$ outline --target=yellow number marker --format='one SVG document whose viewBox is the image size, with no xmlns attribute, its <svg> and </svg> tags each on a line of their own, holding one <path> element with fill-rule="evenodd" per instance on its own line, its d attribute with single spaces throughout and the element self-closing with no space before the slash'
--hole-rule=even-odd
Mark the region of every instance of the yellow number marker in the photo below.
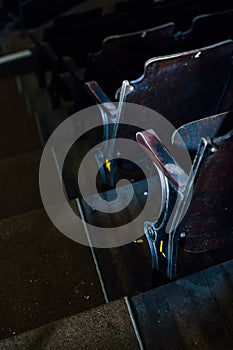
<svg viewBox="0 0 233 350">
<path fill-rule="evenodd" d="M 105 162 L 107 170 L 110 172 L 111 172 L 111 163 L 107 158 L 106 160 L 106 164 Z"/>
<path fill-rule="evenodd" d="M 163 242 L 161 239 L 160 246 L 160 251 L 165 258 L 166 258 L 166 256 L 164 252 L 163 251 Z"/>
</svg>

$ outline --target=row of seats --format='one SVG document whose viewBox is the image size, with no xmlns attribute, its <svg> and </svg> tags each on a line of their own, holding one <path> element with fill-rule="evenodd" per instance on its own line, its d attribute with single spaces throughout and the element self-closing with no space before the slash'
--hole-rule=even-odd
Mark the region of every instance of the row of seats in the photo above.
<svg viewBox="0 0 233 350">
<path fill-rule="evenodd" d="M 233 38 L 231 25 L 233 16 L 233 11 L 224 11 L 224 12 L 202 15 L 194 18 L 190 28 L 185 31 L 180 31 L 175 22 L 166 23 L 156 27 L 131 33 L 105 37 L 100 50 L 95 52 L 90 43 L 93 32 L 99 32 L 98 26 L 96 29 L 89 28 L 90 36 L 85 32 L 80 29 L 79 35 L 72 38 L 68 46 L 69 50 L 61 51 L 54 49 L 58 57 L 70 56 L 76 66 L 76 78 L 77 76 L 77 71 L 80 78 L 80 83 L 75 85 L 75 90 L 72 91 L 72 78 L 68 79 L 67 76 L 71 74 L 64 63 L 64 60 L 57 60 L 56 67 L 53 72 L 54 85 L 52 80 L 51 89 L 56 90 L 59 85 L 57 94 L 64 98 L 69 98 L 67 95 L 67 83 L 70 90 L 70 99 L 76 99 L 75 111 L 88 106 L 91 102 L 83 90 L 83 83 L 92 80 L 96 80 L 110 98 L 114 99 L 116 91 L 120 86 L 124 79 L 131 80 L 137 79 L 143 72 L 145 62 L 150 58 L 163 55 L 177 53 L 207 46 L 217 42 Z M 223 23 L 219 29 L 218 23 Z M 79 45 L 73 45 L 76 41 Z M 62 45 L 59 44 L 60 49 Z"/>
<path fill-rule="evenodd" d="M 67 1 L 62 0 L 58 1 L 54 0 L 44 1 L 46 0 L 2 0 L 0 4 L 0 20 L 3 27 L 10 22 L 11 27 L 15 29 L 23 29 L 40 26 L 50 20 L 64 12 L 83 2 L 83 0 L 65 0 Z"/>
<path fill-rule="evenodd" d="M 232 87 L 231 74 L 232 34 L 231 25 L 233 10 L 209 14 L 203 14 L 194 18 L 189 29 L 182 31 L 178 29 L 176 23 L 172 22 L 145 30 L 107 37 L 103 40 L 102 49 L 98 52 L 84 51 L 81 45 L 75 46 L 76 39 L 72 39 L 70 48 L 76 48 L 77 56 L 81 57 L 83 52 L 88 52 L 88 59 L 85 68 L 81 70 L 75 56 L 64 57 L 60 50 L 55 50 L 52 55 L 48 40 L 46 44 L 49 48 L 50 66 L 52 73 L 52 80 L 48 86 L 54 107 L 58 107 L 60 98 L 69 99 L 75 103 L 71 112 L 80 110 L 91 105 L 95 102 L 102 103 L 108 101 L 118 100 L 120 91 L 118 89 L 124 79 L 128 80 L 133 90 L 125 99 L 125 101 L 141 104 L 156 110 L 170 120 L 176 128 L 185 123 L 199 118 L 228 110 L 231 106 L 230 92 Z M 83 22 L 74 28 L 85 26 L 87 29 L 91 22 L 85 23 L 84 18 L 91 16 L 98 16 L 94 23 L 99 21 L 103 25 L 100 8 L 82 14 Z M 30 33 L 33 41 L 41 49 L 42 45 L 31 31 Z M 54 32 L 58 41 L 63 37 L 57 27 Z M 129 136 L 134 139 L 136 130 L 132 128 Z M 118 21 L 118 16 L 112 15 L 107 16 L 107 23 L 111 17 Z M 67 31 L 66 25 L 61 21 L 61 30 Z M 124 162 L 119 162 L 124 169 L 130 167 Z M 53 25 L 54 29 L 61 19 L 56 19 Z M 85 34 L 80 30 L 79 36 L 87 39 Z M 167 74 L 167 68 L 172 79 L 165 79 Z M 167 55 L 162 61 L 157 57 Z M 216 26 L 219 22 L 223 23 L 222 27 Z M 150 86 L 149 93 L 144 87 Z M 109 182 L 114 182 L 114 174 Z M 85 40 L 86 45 L 89 45 L 89 41 Z M 108 125 L 103 126 L 108 130 Z M 94 31 L 98 31 L 98 25 Z M 103 95 L 107 96 L 103 101 Z M 93 28 L 89 31 L 93 33 Z M 197 76 L 202 78 L 197 80 Z M 170 55 L 176 53 L 176 56 Z"/>
<path fill-rule="evenodd" d="M 185 237 L 184 249 L 190 252 L 202 252 L 220 248 L 232 243 L 232 234 L 231 217 L 233 209 L 229 195 L 232 191 L 232 166 L 231 155 L 233 142 L 232 125 L 232 94 L 233 90 L 232 79 L 232 58 L 233 46 L 231 25 L 232 19 L 232 11 L 195 17 L 190 29 L 183 32 L 175 30 L 175 23 L 168 23 L 152 29 L 105 39 L 101 51 L 94 54 L 90 54 L 83 79 L 85 86 L 96 103 L 105 103 L 102 109 L 104 133 L 111 140 L 117 128 L 119 137 L 135 139 L 136 134 L 140 143 L 147 147 L 154 163 L 160 168 L 162 163 L 163 176 L 168 179 L 169 187 L 166 204 L 160 217 L 146 226 L 145 231 L 151 250 L 153 266 L 171 278 L 176 277 L 177 254 L 180 240 Z M 178 183 L 174 193 L 174 184 L 176 180 L 173 173 L 167 170 L 170 163 L 161 158 L 161 148 L 158 149 L 158 140 L 155 131 L 139 131 L 133 127 L 120 126 L 121 118 L 111 134 L 112 124 L 114 124 L 112 100 L 115 94 L 115 101 L 135 103 L 152 109 L 166 117 L 177 128 L 181 127 L 188 135 L 186 145 L 193 156 L 193 173 L 188 174 L 185 183 Z M 182 208 L 190 194 L 190 182 L 196 187 L 186 217 L 181 223 L 176 217 L 166 235 L 167 217 L 176 198 L 183 192 L 179 204 Z M 106 162 L 101 171 L 103 184 L 114 188 L 117 179 L 115 161 L 111 161 L 111 173 Z M 103 148 L 100 159 L 108 160 L 117 155 L 117 150 Z M 128 162 L 120 160 L 117 165 L 128 170 L 134 169 Z M 137 76 L 137 80 L 123 81 L 122 89 L 118 89 L 121 80 Z M 200 232 L 200 226 L 203 221 L 203 214 L 207 221 Z M 216 29 L 221 20 L 224 24 L 220 30 Z M 217 197 L 213 188 L 220 187 Z M 139 47 L 138 42 L 144 43 L 145 47 Z M 166 147 L 161 145 L 164 153 L 166 154 Z M 176 160 L 172 163 L 178 168 Z M 119 108 L 115 107 L 115 116 Z M 194 146 L 190 139 L 196 141 Z M 94 77 L 96 81 L 88 81 Z M 148 38 L 149 46 L 145 44 Z M 222 214 L 223 206 L 226 212 Z M 213 177 L 217 173 L 219 177 Z M 83 109 L 81 97 L 80 102 Z"/>
<path fill-rule="evenodd" d="M 189 0 L 153 6 L 150 0 L 146 6 L 139 6 L 137 1 L 133 2 L 133 6 L 127 7 L 128 13 L 123 5 L 121 11 L 116 11 L 111 14 L 104 15 L 101 7 L 81 13 L 59 16 L 53 20 L 53 24 L 45 28 L 42 41 L 46 43 L 54 52 L 57 58 L 49 67 L 53 66 L 53 77 L 50 88 L 51 96 L 56 96 L 53 101 L 55 106 L 59 101 L 59 97 L 71 99 L 79 99 L 75 110 L 81 109 L 90 104 L 90 100 L 82 89 L 77 92 L 77 87 L 83 87 L 83 82 L 96 79 L 112 100 L 123 79 L 133 80 L 142 75 L 144 63 L 150 58 L 161 55 L 174 53 L 209 45 L 215 42 L 231 38 L 231 31 L 232 11 L 224 12 L 217 15 L 194 16 L 199 13 L 208 13 L 214 6 L 210 3 L 191 5 Z M 81 83 L 74 83 L 72 78 L 68 76 L 72 73 L 62 59 L 67 56 L 71 57 L 76 66 L 75 75 L 76 79 L 78 71 Z M 179 15 L 189 23 L 184 26 L 179 20 Z M 32 31 L 31 36 L 38 46 L 38 41 Z M 187 9 L 185 17 L 180 15 Z M 219 22 L 223 23 L 220 28 L 217 24 Z M 227 7 L 223 1 L 222 8 Z"/>
<path fill-rule="evenodd" d="M 209 13 L 204 11 L 213 7 L 198 3 L 188 7 L 188 0 L 160 8 L 165 14 L 157 21 L 156 16 L 161 13 L 158 6 L 142 9 L 141 14 L 136 9 L 129 11 L 120 11 L 105 16 L 99 8 L 88 12 L 70 17 L 71 21 L 64 17 L 55 19 L 52 25 L 44 30 L 42 41 L 38 39 L 35 31 L 30 31 L 30 35 L 35 46 L 43 59 L 43 69 L 51 71 L 52 78 L 47 87 L 54 107 L 58 109 L 61 98 L 73 103 L 70 113 L 78 111 L 95 103 L 102 103 L 103 131 L 102 140 L 111 139 L 115 133 L 119 136 L 136 140 L 147 148 L 154 163 L 162 168 L 162 173 L 169 183 L 170 190 L 167 194 L 167 203 L 173 203 L 175 197 L 180 195 L 180 185 L 187 192 L 181 193 L 180 207 L 189 194 L 190 182 L 198 188 L 182 227 L 177 220 L 166 236 L 164 233 L 165 227 L 161 226 L 158 233 L 156 219 L 145 230 L 152 253 L 153 266 L 171 278 L 176 274 L 177 251 L 180 239 L 185 237 L 186 249 L 193 252 L 206 251 L 232 242 L 231 216 L 233 208 L 228 194 L 232 191 L 231 177 L 232 121 L 231 117 L 233 84 L 232 72 L 232 61 L 233 43 L 231 26 L 233 14 L 233 9 Z M 186 174 L 186 183 L 178 184 L 173 174 L 167 170 L 166 157 L 166 147 L 157 140 L 156 129 L 143 131 L 135 127 L 125 127 L 121 125 L 122 114 L 117 122 L 115 116 L 119 114 L 118 106 L 112 102 L 128 102 L 147 107 L 161 114 L 186 135 L 186 145 L 192 157 L 194 174 Z M 121 159 L 112 161 L 110 156 L 118 153 L 116 149 L 103 149 L 100 158 L 108 160 L 108 164 L 99 164 L 103 188 L 114 188 L 117 180 L 118 169 L 137 173 L 141 170 L 131 163 Z M 198 234 L 198 226 L 192 232 L 192 226 L 196 216 L 200 225 L 204 212 L 209 215 L 205 229 L 205 234 Z M 71 191 L 77 186 L 77 176 L 74 172 L 68 179 L 68 193 L 70 198 L 78 196 Z M 187 4 L 188 8 L 186 22 L 181 23 L 178 19 L 184 20 L 183 12 Z M 217 186 L 221 187 L 214 201 L 215 194 L 212 189 Z M 158 144 L 164 158 L 156 152 Z M 221 209 L 227 207 L 221 220 Z M 171 162 L 178 167 L 176 158 Z M 216 224 L 212 224 L 213 217 L 217 218 Z M 166 207 L 162 213 L 169 214 Z M 111 171 L 109 171 L 109 159 L 111 163 Z M 64 172 L 64 181 L 66 187 L 66 176 Z M 218 180 L 213 176 L 218 173 Z M 164 248 L 161 252 L 161 241 Z M 88 136 L 85 135 L 88 144 Z"/>
</svg>

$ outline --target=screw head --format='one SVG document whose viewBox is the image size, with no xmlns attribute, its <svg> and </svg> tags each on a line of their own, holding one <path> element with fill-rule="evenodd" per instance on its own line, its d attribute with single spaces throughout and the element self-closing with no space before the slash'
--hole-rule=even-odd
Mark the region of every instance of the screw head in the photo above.
<svg viewBox="0 0 233 350">
<path fill-rule="evenodd" d="M 147 230 L 148 234 L 149 234 L 151 239 L 154 240 L 156 239 L 156 233 L 155 229 L 151 226 L 149 226 Z"/>
<path fill-rule="evenodd" d="M 210 147 L 212 148 L 210 149 L 212 153 L 216 153 L 217 152 L 217 148 L 213 146 L 214 147 Z"/>
</svg>

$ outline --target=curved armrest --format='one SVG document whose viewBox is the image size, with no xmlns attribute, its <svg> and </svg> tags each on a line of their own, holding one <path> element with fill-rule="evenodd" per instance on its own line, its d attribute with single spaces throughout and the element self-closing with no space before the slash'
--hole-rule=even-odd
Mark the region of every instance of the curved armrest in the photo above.
<svg viewBox="0 0 233 350">
<path fill-rule="evenodd" d="M 88 81 L 90 82 L 85 82 L 84 86 L 88 92 L 95 101 L 98 104 L 102 104 L 103 109 L 109 114 L 113 116 L 114 114 L 115 116 L 117 112 L 117 108 L 115 105 L 105 93 L 96 81 Z"/>
<path fill-rule="evenodd" d="M 176 190 L 183 190 L 186 184 L 188 177 L 187 175 L 172 156 L 169 151 L 159 138 L 157 134 L 151 129 L 143 131 L 136 133 L 136 138 L 137 142 L 145 147 L 147 152 L 152 160 L 159 168 L 172 184 Z"/>
<path fill-rule="evenodd" d="M 58 62 L 59 58 L 58 57 L 54 51 L 47 42 L 45 42 L 39 39 L 37 34 L 34 30 L 30 30 L 29 32 L 28 30 L 28 34 L 34 45 L 34 46 L 37 51 L 39 50 L 39 52 L 45 59 L 48 64 L 52 64 L 52 68 L 55 62 Z"/>
<path fill-rule="evenodd" d="M 70 56 L 64 56 L 63 58 L 62 56 L 62 61 L 63 61 L 66 67 L 74 78 L 77 80 L 82 81 L 84 80 L 84 77 L 85 69 L 82 69 L 77 66 L 77 65 Z"/>
</svg>

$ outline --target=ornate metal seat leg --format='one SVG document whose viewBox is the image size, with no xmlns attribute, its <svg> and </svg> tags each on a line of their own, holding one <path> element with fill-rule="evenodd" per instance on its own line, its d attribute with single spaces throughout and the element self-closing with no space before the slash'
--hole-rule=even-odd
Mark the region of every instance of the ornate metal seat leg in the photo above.
<svg viewBox="0 0 233 350">
<path fill-rule="evenodd" d="M 117 164 L 116 160 L 117 156 L 117 151 L 115 148 L 115 143 L 117 136 L 120 122 L 123 117 L 124 111 L 124 105 L 125 99 L 128 93 L 133 89 L 127 80 L 124 80 L 121 89 L 119 102 L 117 105 L 111 102 L 96 82 L 93 81 L 86 83 L 86 85 L 91 93 L 95 98 L 101 113 L 103 124 L 103 144 L 97 150 L 95 155 L 100 171 L 102 184 L 108 187 L 115 188 L 116 184 L 116 174 Z M 105 142 L 110 140 L 112 142 Z"/>
<path fill-rule="evenodd" d="M 179 229 L 179 225 L 187 210 L 191 199 L 193 189 L 201 167 L 205 159 L 215 149 L 211 142 L 203 138 L 199 147 L 189 175 L 188 176 L 171 155 L 153 130 L 146 131 L 138 132 L 136 136 L 138 142 L 145 146 L 151 158 L 159 173 L 162 188 L 161 209 L 159 217 L 153 222 L 145 222 L 144 231 L 150 247 L 152 258 L 152 268 L 161 272 L 171 279 L 175 278 L 176 274 L 177 254 L 178 243 L 179 239 L 184 238 L 185 234 Z"/>
</svg>

